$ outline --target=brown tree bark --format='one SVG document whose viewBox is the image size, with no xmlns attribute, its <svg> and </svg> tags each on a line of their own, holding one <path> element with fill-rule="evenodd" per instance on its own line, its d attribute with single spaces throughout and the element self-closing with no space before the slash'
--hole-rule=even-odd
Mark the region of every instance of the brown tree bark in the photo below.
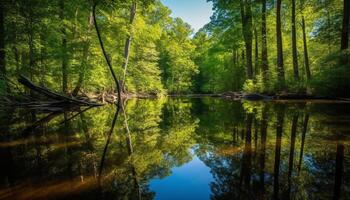
<svg viewBox="0 0 350 200">
<path fill-rule="evenodd" d="M 299 74 L 298 57 L 297 45 L 296 30 L 296 17 L 295 10 L 296 5 L 295 0 L 292 0 L 292 35 L 292 46 L 293 62 L 293 66 L 294 78 L 297 82 L 299 79 Z"/>
<path fill-rule="evenodd" d="M 252 17 L 251 4 L 251 0 L 240 0 L 241 17 L 242 21 L 242 31 L 244 39 L 245 44 L 246 56 L 246 62 L 247 78 L 249 79 L 253 79 L 253 72 L 252 53 L 252 40 L 253 36 L 252 29 Z"/>
<path fill-rule="evenodd" d="M 122 88 L 122 91 L 125 92 L 125 82 L 127 70 L 129 60 L 130 50 L 131 45 L 132 41 L 133 28 L 132 28 L 136 15 L 137 8 L 137 4 L 136 0 L 134 0 L 130 9 L 130 18 L 129 22 L 130 28 L 131 26 L 130 32 L 125 42 L 124 53 L 123 73 L 122 84 L 121 83 Z"/>
<path fill-rule="evenodd" d="M 283 50 L 282 38 L 281 23 L 281 6 L 282 0 L 277 0 L 276 11 L 276 27 L 277 45 L 277 70 L 279 86 L 280 89 L 284 89 L 285 85 L 285 74 L 284 69 Z"/>
<path fill-rule="evenodd" d="M 341 50 L 343 50 L 348 49 L 349 31 L 349 26 L 350 8 L 350 1 L 348 0 L 342 0 L 344 1 L 343 12 L 343 21 L 342 26 L 341 43 Z"/>
<path fill-rule="evenodd" d="M 304 16 L 302 16 L 302 26 L 303 38 L 304 54 L 305 70 L 306 70 L 307 80 L 311 80 L 311 74 L 309 62 L 308 50 L 306 37 L 305 22 Z"/>
</svg>

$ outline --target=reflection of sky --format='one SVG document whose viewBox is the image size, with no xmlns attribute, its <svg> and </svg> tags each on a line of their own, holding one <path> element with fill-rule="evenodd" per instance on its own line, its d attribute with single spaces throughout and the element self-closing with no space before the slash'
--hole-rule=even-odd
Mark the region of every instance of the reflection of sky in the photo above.
<svg viewBox="0 0 350 200">
<path fill-rule="evenodd" d="M 211 2 L 207 2 L 207 0 L 161 0 L 161 2 L 172 10 L 172 17 L 177 17 L 181 18 L 186 22 L 191 25 L 195 32 L 197 31 L 210 21 L 210 17 L 212 14 L 212 4 Z"/>
<path fill-rule="evenodd" d="M 209 199 L 211 193 L 209 184 L 214 180 L 210 172 L 210 168 L 209 168 L 196 156 L 194 156 L 193 160 L 186 164 L 180 167 L 173 168 L 171 175 L 161 180 L 157 179 L 150 181 L 150 190 L 156 193 L 155 199 L 162 200 L 183 200 L 190 199 L 188 200 L 205 199 Z"/>
</svg>

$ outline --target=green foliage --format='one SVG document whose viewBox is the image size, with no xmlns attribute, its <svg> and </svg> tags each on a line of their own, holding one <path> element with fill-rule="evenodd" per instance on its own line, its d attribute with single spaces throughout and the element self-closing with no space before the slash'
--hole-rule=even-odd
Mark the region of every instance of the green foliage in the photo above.
<svg viewBox="0 0 350 200">
<path fill-rule="evenodd" d="M 324 95 L 349 96 L 350 86 L 350 72 L 349 68 L 350 62 L 350 51 L 349 50 L 345 51 L 341 51 L 331 54 L 324 59 L 319 63 L 319 68 L 312 81 L 311 84 L 314 93 Z"/>
</svg>

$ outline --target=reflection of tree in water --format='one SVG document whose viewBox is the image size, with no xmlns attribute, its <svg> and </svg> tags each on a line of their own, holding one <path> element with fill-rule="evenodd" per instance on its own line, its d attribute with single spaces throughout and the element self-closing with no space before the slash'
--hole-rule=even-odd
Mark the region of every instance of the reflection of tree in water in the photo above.
<svg viewBox="0 0 350 200">
<path fill-rule="evenodd" d="M 308 130 L 314 131 L 320 121 L 314 117 L 310 126 L 308 109 L 300 106 L 273 105 L 272 110 L 269 104 L 260 105 L 253 103 L 245 109 L 253 115 L 253 124 L 249 113 L 243 121 L 239 111 L 230 118 L 225 119 L 221 118 L 222 121 L 199 127 L 198 132 L 202 135 L 200 147 L 196 151 L 202 161 L 209 167 L 215 180 L 210 184 L 212 192 L 211 199 L 317 199 L 321 197 L 338 199 L 338 193 L 343 198 L 347 196 L 343 177 L 348 177 L 347 172 L 344 168 L 344 152 L 341 143 L 336 145 L 329 140 L 324 140 L 316 135 L 310 135 Z M 211 130 L 216 137 L 203 134 L 206 130 Z M 214 115 L 205 113 L 202 117 L 210 118 Z M 223 128 L 217 124 L 226 124 Z M 201 118 L 201 121 L 208 121 L 208 119 Z M 325 131 L 320 134 L 331 134 Z M 215 105 L 213 110 L 219 109 Z M 237 118 L 242 120 L 237 123 Z M 227 121 L 232 120 L 231 124 Z M 258 134 L 255 133 L 258 128 Z"/>
<path fill-rule="evenodd" d="M 109 106 L 92 109 L 77 115 L 78 111 L 49 116 L 45 114 L 20 111 L 1 117 L 1 132 L 5 133 L 0 136 L 1 171 L 0 175 L 0 191 L 8 194 L 7 199 L 18 197 L 26 199 L 75 199 L 79 198 L 90 199 L 140 199 L 152 199 L 155 193 L 149 189 L 149 181 L 154 178 L 161 178 L 171 175 L 171 167 L 180 166 L 192 159 L 191 148 L 205 164 L 210 167 L 215 180 L 210 185 L 212 192 L 211 199 L 272 199 L 275 193 L 280 198 L 311 199 L 319 197 L 342 199 L 348 198 L 349 172 L 349 148 L 343 133 L 348 126 L 332 122 L 338 119 L 343 119 L 345 115 L 334 118 L 320 114 L 312 106 L 297 107 L 293 105 L 279 105 L 260 103 L 245 103 L 206 99 L 202 100 L 170 99 L 168 100 L 129 100 L 122 113 L 120 109 L 119 118 L 115 117 L 115 107 Z M 102 183 L 99 187 L 99 176 Z"/>
<path fill-rule="evenodd" d="M 121 115 L 117 118 L 115 114 L 115 107 L 109 106 L 93 109 L 75 116 L 76 112 L 72 113 L 68 112 L 64 114 L 53 117 L 42 124 L 33 126 L 28 131 L 28 135 L 25 139 L 22 135 L 7 137 L 10 141 L 2 140 L 0 144 L 8 147 L 5 151 L 12 153 L 2 159 L 9 168 L 3 168 L 7 175 L 11 170 L 21 173 L 11 178 L 2 175 L 0 180 L 13 180 L 13 186 L 20 184 L 26 179 L 32 180 L 16 189 L 12 189 L 13 193 L 9 195 L 9 199 L 16 197 L 27 197 L 27 199 L 75 198 L 94 199 L 139 199 L 140 194 L 144 200 L 154 198 L 154 192 L 149 190 L 149 182 L 151 178 L 168 176 L 172 167 L 183 164 L 191 158 L 189 147 L 194 145 L 193 135 L 197 122 L 190 114 L 191 104 L 187 102 L 176 102 L 164 109 L 173 116 L 162 120 L 162 111 L 164 101 L 142 100 L 130 100 Z M 0 190 L 13 187 L 6 184 L 1 184 Z M 27 125 L 16 124 L 20 130 Z M 15 132 L 10 128 L 2 127 L 8 131 Z M 31 126 L 33 121 L 24 120 Z M 99 187 L 99 177 L 101 177 L 101 187 Z M 46 116 L 40 115 L 37 120 Z M 38 175 L 39 171 L 46 176 Z M 161 123 L 167 124 L 164 128 Z M 30 115 L 29 120 L 34 118 Z M 101 176 L 98 175 L 101 169 Z M 177 124 L 180 120 L 182 124 Z"/>
</svg>

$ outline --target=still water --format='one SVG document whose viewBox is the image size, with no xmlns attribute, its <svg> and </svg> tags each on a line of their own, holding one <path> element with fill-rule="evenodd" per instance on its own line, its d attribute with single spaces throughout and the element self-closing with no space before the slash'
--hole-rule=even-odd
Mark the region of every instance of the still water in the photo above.
<svg viewBox="0 0 350 200">
<path fill-rule="evenodd" d="M 350 104 L 318 102 L 242 102 L 211 98 L 195 99 L 129 100 L 123 110 L 117 111 L 115 105 L 89 109 L 84 112 L 41 113 L 24 110 L 10 110 L 0 111 L 0 199 L 158 199 L 163 200 L 182 199 L 350 199 Z"/>
</svg>

